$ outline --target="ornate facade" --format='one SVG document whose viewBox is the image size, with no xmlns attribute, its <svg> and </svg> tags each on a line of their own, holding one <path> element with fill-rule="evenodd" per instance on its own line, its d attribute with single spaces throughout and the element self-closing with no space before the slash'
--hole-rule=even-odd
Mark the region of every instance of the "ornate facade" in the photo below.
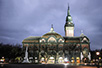
<svg viewBox="0 0 102 68">
<path fill-rule="evenodd" d="M 50 31 L 42 36 L 40 37 L 35 36 L 31 36 L 27 38 L 22 41 L 23 46 L 23 50 L 25 53 L 26 47 L 28 47 L 28 59 L 30 62 L 31 63 L 43 63 L 52 64 L 57 63 L 55 64 L 70 63 L 75 63 L 88 62 L 90 59 L 90 42 L 87 36 L 86 36 L 82 33 L 79 37 L 75 37 L 74 34 L 74 26 L 71 15 L 70 15 L 69 11 L 69 7 L 68 6 L 68 10 L 67 13 L 68 11 L 66 18 L 66 22 L 64 28 L 65 32 L 65 36 L 64 37 L 54 31 L 53 26 L 52 26 Z"/>
</svg>

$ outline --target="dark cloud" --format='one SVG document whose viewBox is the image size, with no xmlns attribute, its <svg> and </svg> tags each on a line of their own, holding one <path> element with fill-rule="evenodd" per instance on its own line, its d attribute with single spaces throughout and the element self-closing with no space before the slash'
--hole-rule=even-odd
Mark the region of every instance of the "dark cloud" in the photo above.
<svg viewBox="0 0 102 68">
<path fill-rule="evenodd" d="M 91 44 L 91 49 L 98 49 L 102 48 L 101 44 L 102 28 L 101 30 L 102 22 L 101 24 L 102 18 L 102 14 L 101 16 L 102 10 L 102 0 L 77 0 L 65 0 L 67 1 L 59 0 L 0 0 L 0 42 L 8 43 L 12 44 L 21 43 L 23 39 L 29 36 L 41 36 L 46 33 L 50 30 L 51 24 L 55 25 L 54 26 L 54 30 L 63 36 L 64 36 L 64 26 L 67 12 L 68 2 L 70 6 L 70 13 L 73 19 L 73 21 L 75 25 L 75 36 L 80 36 L 81 30 L 83 30 L 85 35 L 88 37 L 89 37 Z"/>
</svg>

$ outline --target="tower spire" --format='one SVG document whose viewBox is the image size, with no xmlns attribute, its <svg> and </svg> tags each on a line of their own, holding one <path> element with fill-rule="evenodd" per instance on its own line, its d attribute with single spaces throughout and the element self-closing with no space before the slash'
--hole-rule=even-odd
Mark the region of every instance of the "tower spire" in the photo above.
<svg viewBox="0 0 102 68">
<path fill-rule="evenodd" d="M 53 28 L 53 24 L 51 24 L 51 28 Z"/>
<path fill-rule="evenodd" d="M 69 2 L 68 5 L 67 15 L 70 15 L 70 11 Z"/>
<path fill-rule="evenodd" d="M 83 33 L 83 30 L 81 30 L 81 33 Z"/>
<path fill-rule="evenodd" d="M 53 26 L 53 24 L 51 24 L 51 27 L 50 32 L 55 32 Z"/>
<path fill-rule="evenodd" d="M 81 31 L 81 35 L 80 36 L 84 37 L 84 34 L 82 29 Z"/>
<path fill-rule="evenodd" d="M 66 15 L 66 22 L 64 27 L 65 31 L 65 36 L 73 37 L 74 35 L 74 26 L 71 15 L 70 14 L 70 8 L 68 3 L 67 17 Z"/>
<path fill-rule="evenodd" d="M 66 21 L 68 24 L 68 21 L 72 21 L 72 19 L 70 13 L 70 7 L 68 3 L 68 8 L 67 12 Z"/>
</svg>

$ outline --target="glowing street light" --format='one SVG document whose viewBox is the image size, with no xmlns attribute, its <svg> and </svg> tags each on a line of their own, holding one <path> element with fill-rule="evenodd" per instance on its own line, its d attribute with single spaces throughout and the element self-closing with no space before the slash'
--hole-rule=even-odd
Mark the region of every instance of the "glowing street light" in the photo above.
<svg viewBox="0 0 102 68">
<path fill-rule="evenodd" d="M 96 52 L 96 55 L 99 56 L 100 54 L 100 52 Z"/>
<path fill-rule="evenodd" d="M 96 52 L 96 54 L 98 56 L 100 55 L 100 52 Z M 99 68 L 99 59 L 98 59 L 98 68 Z M 98 57 L 99 58 L 99 57 Z"/>
</svg>

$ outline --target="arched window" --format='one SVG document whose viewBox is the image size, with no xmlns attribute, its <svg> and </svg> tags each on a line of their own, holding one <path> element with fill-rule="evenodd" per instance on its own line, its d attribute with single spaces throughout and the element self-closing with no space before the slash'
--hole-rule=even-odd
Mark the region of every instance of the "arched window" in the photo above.
<svg viewBox="0 0 102 68">
<path fill-rule="evenodd" d="M 41 39 L 40 42 L 46 42 L 46 40 L 45 39 Z"/>
<path fill-rule="evenodd" d="M 48 42 L 56 42 L 56 39 L 54 37 L 50 37 L 48 40 Z"/>
<path fill-rule="evenodd" d="M 58 41 L 59 42 L 64 42 L 64 40 L 60 38 Z"/>
</svg>

